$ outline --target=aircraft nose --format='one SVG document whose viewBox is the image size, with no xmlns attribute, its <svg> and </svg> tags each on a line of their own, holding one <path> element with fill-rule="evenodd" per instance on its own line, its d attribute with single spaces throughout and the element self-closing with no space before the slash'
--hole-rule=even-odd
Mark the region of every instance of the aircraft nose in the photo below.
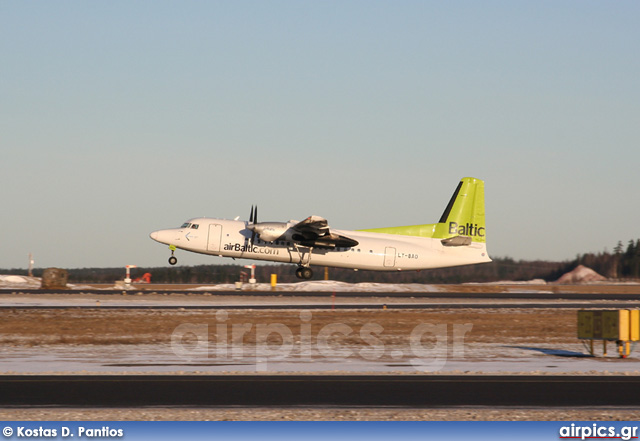
<svg viewBox="0 0 640 441">
<path fill-rule="evenodd" d="M 150 238 L 156 241 L 159 241 L 159 232 L 157 231 L 153 231 L 155 232 L 150 233 Z"/>
</svg>

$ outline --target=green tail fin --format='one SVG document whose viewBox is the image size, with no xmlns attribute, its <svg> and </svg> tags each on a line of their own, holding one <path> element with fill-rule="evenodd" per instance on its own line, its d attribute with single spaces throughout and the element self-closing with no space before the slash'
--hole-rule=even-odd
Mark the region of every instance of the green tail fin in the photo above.
<svg viewBox="0 0 640 441">
<path fill-rule="evenodd" d="M 361 230 L 361 231 L 412 236 L 428 237 L 440 239 L 451 240 L 450 245 L 463 245 L 473 242 L 486 243 L 485 207 L 484 200 L 484 181 L 468 177 L 461 180 L 438 223 L 421 225 Z"/>
<path fill-rule="evenodd" d="M 484 196 L 484 181 L 473 178 L 463 178 L 459 184 L 443 214 L 435 228 L 433 237 L 443 239 L 459 236 L 466 237 L 470 237 L 471 241 L 485 243 L 486 239 L 485 209 Z"/>
</svg>

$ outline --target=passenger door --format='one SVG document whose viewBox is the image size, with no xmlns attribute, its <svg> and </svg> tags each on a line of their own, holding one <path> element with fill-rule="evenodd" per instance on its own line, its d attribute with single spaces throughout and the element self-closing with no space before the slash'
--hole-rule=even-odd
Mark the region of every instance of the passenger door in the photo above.
<svg viewBox="0 0 640 441">
<path fill-rule="evenodd" d="M 386 247 L 385 250 L 384 263 L 384 267 L 393 267 L 395 266 L 396 254 L 396 248 L 394 247 Z"/>
<path fill-rule="evenodd" d="M 220 248 L 222 232 L 222 225 L 218 224 L 210 224 L 209 227 L 207 247 L 207 250 L 211 252 L 219 252 Z"/>
</svg>

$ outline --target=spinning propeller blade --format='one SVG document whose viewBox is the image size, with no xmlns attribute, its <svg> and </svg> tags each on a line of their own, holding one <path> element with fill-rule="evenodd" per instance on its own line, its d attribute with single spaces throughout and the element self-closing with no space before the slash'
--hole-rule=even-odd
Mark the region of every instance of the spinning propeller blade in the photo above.
<svg viewBox="0 0 640 441">
<path fill-rule="evenodd" d="M 253 246 L 255 238 L 256 233 L 254 228 L 252 228 L 257 222 L 257 207 L 252 205 L 249 220 L 250 226 L 248 226 L 252 231 L 252 233 L 250 241 L 250 245 Z"/>
</svg>

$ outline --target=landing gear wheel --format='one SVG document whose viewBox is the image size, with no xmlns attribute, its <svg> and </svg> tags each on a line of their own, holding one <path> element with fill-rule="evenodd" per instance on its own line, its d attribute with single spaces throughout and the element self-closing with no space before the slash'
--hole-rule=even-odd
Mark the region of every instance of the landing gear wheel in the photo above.
<svg viewBox="0 0 640 441">
<path fill-rule="evenodd" d="M 313 276 L 313 272 L 310 268 L 306 267 L 299 267 L 296 271 L 296 276 L 301 279 L 308 280 L 312 278 Z"/>
<path fill-rule="evenodd" d="M 172 265 L 176 265 L 177 261 L 177 258 L 175 256 L 171 256 L 168 260 L 169 264 Z"/>
<path fill-rule="evenodd" d="M 313 276 L 313 271 L 309 268 L 303 268 L 301 272 L 302 278 L 306 280 L 308 280 L 312 278 Z"/>
</svg>

